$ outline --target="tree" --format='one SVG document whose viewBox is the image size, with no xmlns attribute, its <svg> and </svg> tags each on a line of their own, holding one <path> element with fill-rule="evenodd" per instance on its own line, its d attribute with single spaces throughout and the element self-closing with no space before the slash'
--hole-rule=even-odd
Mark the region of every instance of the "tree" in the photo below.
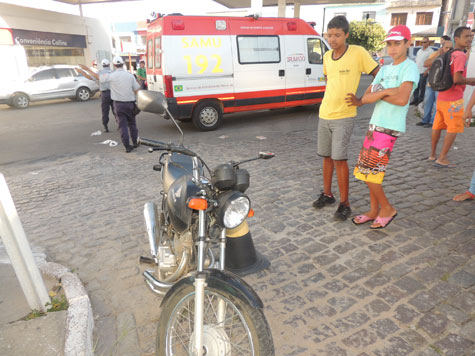
<svg viewBox="0 0 475 356">
<path fill-rule="evenodd" d="M 382 42 L 386 36 L 386 32 L 382 26 L 372 20 L 368 20 L 364 21 L 352 21 L 350 25 L 348 43 L 362 46 L 371 53 L 376 52 L 384 48 L 384 43 Z"/>
</svg>

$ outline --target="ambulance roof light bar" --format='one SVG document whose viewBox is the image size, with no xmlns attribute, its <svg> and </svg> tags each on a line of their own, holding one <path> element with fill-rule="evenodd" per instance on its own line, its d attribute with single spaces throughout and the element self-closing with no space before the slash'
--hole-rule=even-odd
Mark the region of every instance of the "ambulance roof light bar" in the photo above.
<svg viewBox="0 0 475 356">
<path fill-rule="evenodd" d="M 289 31 L 296 31 L 297 29 L 297 23 L 294 21 L 291 21 L 287 22 L 287 27 Z"/>
</svg>

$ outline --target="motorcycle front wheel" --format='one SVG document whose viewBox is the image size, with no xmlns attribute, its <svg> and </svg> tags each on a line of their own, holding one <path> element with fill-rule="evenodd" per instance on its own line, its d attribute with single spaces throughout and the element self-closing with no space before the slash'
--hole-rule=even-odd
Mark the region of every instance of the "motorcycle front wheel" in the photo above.
<svg viewBox="0 0 475 356">
<path fill-rule="evenodd" d="M 270 328 L 261 309 L 253 307 L 245 301 L 235 297 L 225 290 L 206 287 L 205 293 L 203 339 L 204 355 L 209 356 L 229 356 L 233 355 L 246 356 L 274 356 L 274 348 Z M 195 291 L 193 285 L 183 285 L 164 303 L 158 324 L 156 350 L 156 356 L 191 356 L 194 337 L 194 305 Z"/>
</svg>

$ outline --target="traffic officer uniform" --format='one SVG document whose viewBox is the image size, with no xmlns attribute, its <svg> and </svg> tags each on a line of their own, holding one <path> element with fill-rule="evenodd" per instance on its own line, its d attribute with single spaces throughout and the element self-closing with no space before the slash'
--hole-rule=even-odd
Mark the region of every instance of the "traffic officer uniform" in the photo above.
<svg viewBox="0 0 475 356">
<path fill-rule="evenodd" d="M 122 143 L 126 149 L 126 152 L 130 152 L 135 147 L 137 147 L 138 132 L 134 112 L 136 96 L 134 92 L 141 88 L 134 76 L 123 68 L 124 62 L 122 58 L 116 55 L 113 59 L 113 63 L 116 68 L 114 72 L 102 74 L 99 77 L 101 83 L 110 83 L 111 97 L 114 103 L 114 109 L 119 121 L 119 125 Z M 129 130 L 132 141 L 133 146 L 130 145 L 129 136 Z"/>
<path fill-rule="evenodd" d="M 101 92 L 101 101 L 102 117 L 102 121 L 105 131 L 105 132 L 109 132 L 108 128 L 109 116 L 109 110 L 112 110 L 113 115 L 115 116 L 115 113 L 113 105 L 113 100 L 111 99 L 110 82 L 103 82 L 99 81 L 99 88 Z M 108 59 L 103 59 L 101 63 L 103 68 L 99 73 L 99 75 L 112 73 L 112 70 L 110 68 L 110 63 Z"/>
</svg>

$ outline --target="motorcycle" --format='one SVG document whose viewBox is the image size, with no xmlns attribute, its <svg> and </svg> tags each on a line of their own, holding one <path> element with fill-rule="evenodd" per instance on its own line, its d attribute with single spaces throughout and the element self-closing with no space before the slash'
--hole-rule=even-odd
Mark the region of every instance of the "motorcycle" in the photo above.
<svg viewBox="0 0 475 356">
<path fill-rule="evenodd" d="M 155 265 L 156 269 L 144 271 L 145 282 L 152 291 L 164 297 L 161 303 L 162 309 L 157 328 L 156 356 L 186 355 L 199 356 L 237 355 L 274 356 L 274 348 L 271 331 L 263 312 L 263 303 L 255 291 L 239 276 L 227 270 L 226 258 L 246 251 L 230 251 L 226 249 L 227 236 L 231 233 L 244 234 L 248 231 L 246 219 L 253 214 L 249 197 L 244 194 L 249 185 L 249 173 L 240 167 L 243 163 L 259 159 L 271 159 L 274 154 L 260 152 L 258 157 L 236 162 L 222 164 L 211 170 L 199 155 L 183 146 L 183 132 L 168 109 L 166 98 L 158 92 L 142 90 L 138 92 L 138 107 L 143 111 L 169 116 L 181 133 L 180 144 L 165 143 L 139 137 L 139 144 L 149 146 L 149 152 L 164 151 L 153 170 L 160 171 L 163 185 L 161 211 L 153 202 L 145 203 L 144 215 L 150 247 L 151 257 L 140 257 L 140 262 Z"/>
</svg>

